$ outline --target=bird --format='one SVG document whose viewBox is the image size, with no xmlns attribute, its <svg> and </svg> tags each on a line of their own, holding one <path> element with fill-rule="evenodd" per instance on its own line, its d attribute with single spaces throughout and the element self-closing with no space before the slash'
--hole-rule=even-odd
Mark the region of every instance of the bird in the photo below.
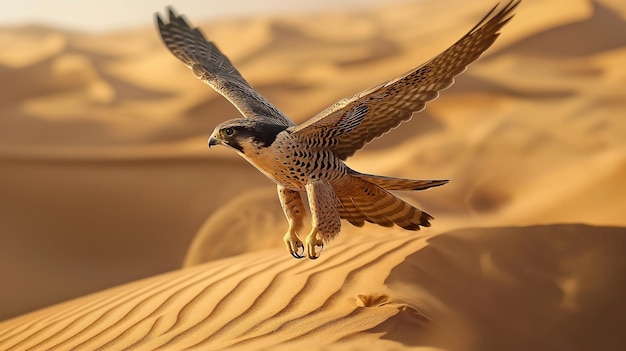
<svg viewBox="0 0 626 351">
<path fill-rule="evenodd" d="M 440 91 L 450 87 L 462 72 L 496 41 L 503 26 L 510 21 L 516 8 L 521 0 L 511 0 L 503 4 L 498 3 L 462 38 L 439 54 L 421 65 L 393 79 L 354 95 L 340 100 L 309 119 L 298 125 L 254 89 L 212 41 L 208 40 L 200 29 L 191 27 L 183 15 L 178 15 L 171 6 L 167 8 L 168 17 L 165 22 L 159 13 L 155 13 L 156 25 L 162 41 L 170 52 L 190 69 L 194 75 L 232 103 L 242 116 L 218 124 L 208 139 L 208 149 L 219 144 L 235 151 L 276 184 L 279 200 L 288 223 L 288 228 L 283 240 L 288 252 L 295 258 L 317 259 L 325 245 L 340 233 L 343 219 L 355 226 L 362 227 L 366 221 L 385 227 L 398 226 L 412 232 L 431 225 L 432 216 L 405 201 L 391 192 L 401 190 L 423 190 L 447 184 L 449 180 L 415 180 L 362 173 L 351 168 L 344 162 L 370 142 L 411 119 L 413 114 L 422 111 L 427 103 L 437 98 Z M 304 201 L 308 201 L 312 227 L 302 242 L 301 237 L 307 213 Z"/>
</svg>

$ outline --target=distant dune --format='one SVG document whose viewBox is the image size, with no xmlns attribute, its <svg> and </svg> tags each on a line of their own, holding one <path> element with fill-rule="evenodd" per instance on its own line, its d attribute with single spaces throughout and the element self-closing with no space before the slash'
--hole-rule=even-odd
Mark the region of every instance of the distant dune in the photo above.
<svg viewBox="0 0 626 351">
<path fill-rule="evenodd" d="M 529 349 L 548 350 L 621 349 L 618 311 L 624 311 L 622 278 L 626 232 L 626 38 L 626 4 L 611 0 L 525 0 L 494 46 L 422 113 L 361 151 L 348 164 L 359 171 L 411 178 L 452 179 L 448 185 L 424 192 L 399 194 L 437 217 L 431 228 L 415 233 L 367 225 L 360 229 L 345 224 L 342 234 L 327 247 L 318 262 L 294 261 L 284 250 L 282 239 L 286 226 L 272 183 L 228 149 L 206 149 L 206 139 L 217 123 L 238 115 L 230 104 L 198 80 L 162 46 L 153 27 L 113 34 L 90 35 L 41 27 L 0 27 L 0 195 L 0 321 L 0 349 L 117 349 L 250 348 L 294 349 L 392 349 L 417 348 L 479 350 Z M 256 89 L 296 121 L 303 121 L 334 102 L 399 75 L 440 52 L 467 32 L 495 2 L 489 1 L 425 0 L 373 10 L 201 23 L 190 13 L 185 15 L 219 45 Z"/>
</svg>

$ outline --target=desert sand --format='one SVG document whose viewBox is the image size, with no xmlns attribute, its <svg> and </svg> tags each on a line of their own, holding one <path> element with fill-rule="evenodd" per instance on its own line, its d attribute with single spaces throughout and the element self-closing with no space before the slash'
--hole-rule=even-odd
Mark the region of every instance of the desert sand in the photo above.
<svg viewBox="0 0 626 351">
<path fill-rule="evenodd" d="M 615 0 L 525 0 L 494 46 L 423 112 L 358 153 L 348 164 L 359 171 L 411 178 L 452 180 L 449 184 L 429 191 L 399 194 L 436 217 L 432 227 L 417 233 L 368 225 L 357 229 L 344 222 L 342 234 L 327 246 L 318 261 L 294 260 L 283 247 L 282 236 L 287 227 L 271 182 L 229 149 L 206 149 L 206 139 L 217 123 L 238 115 L 229 103 L 197 79 L 161 45 L 154 27 L 95 35 L 37 26 L 0 27 L 0 233 L 0 350 L 304 349 L 561 350 L 626 349 L 623 327 L 626 255 L 626 5 Z M 496 3 L 488 1 L 427 0 L 372 9 L 207 22 L 187 14 L 225 52 L 254 87 L 296 121 L 304 121 L 335 101 L 397 76 L 440 52 L 463 35 Z"/>
</svg>

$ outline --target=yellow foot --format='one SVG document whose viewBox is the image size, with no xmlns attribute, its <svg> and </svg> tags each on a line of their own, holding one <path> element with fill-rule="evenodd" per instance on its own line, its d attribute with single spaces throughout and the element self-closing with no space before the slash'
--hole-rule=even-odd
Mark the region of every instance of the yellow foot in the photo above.
<svg viewBox="0 0 626 351">
<path fill-rule="evenodd" d="M 309 259 L 317 259 L 321 253 L 324 247 L 323 241 L 317 238 L 316 231 L 312 231 L 307 237 L 305 240 L 306 244 L 305 243 L 306 249 L 306 253 Z M 319 253 L 316 252 L 316 247 L 319 246 L 320 248 Z"/>
<path fill-rule="evenodd" d="M 289 252 L 294 258 L 299 259 L 304 258 L 304 246 L 302 242 L 298 237 L 296 233 L 292 231 L 288 231 L 284 236 L 283 239 L 287 248 Z"/>
</svg>

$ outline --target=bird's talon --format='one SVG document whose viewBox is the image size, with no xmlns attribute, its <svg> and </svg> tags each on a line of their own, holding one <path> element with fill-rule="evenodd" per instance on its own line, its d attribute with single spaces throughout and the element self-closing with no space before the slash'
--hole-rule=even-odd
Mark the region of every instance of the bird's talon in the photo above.
<svg viewBox="0 0 626 351">
<path fill-rule="evenodd" d="M 297 243 L 295 244 L 296 250 L 291 251 L 292 256 L 297 259 L 300 259 L 304 258 L 305 249 L 302 243 Z"/>
<path fill-rule="evenodd" d="M 283 238 L 286 246 L 289 252 L 294 258 L 299 259 L 304 258 L 305 251 L 305 247 L 298 237 L 296 233 L 292 231 L 288 231 Z"/>
<path fill-rule="evenodd" d="M 320 255 L 323 249 L 324 245 L 325 244 L 321 243 L 317 242 L 319 243 L 315 243 L 315 245 L 311 247 L 309 252 L 308 255 L 309 259 L 314 260 L 316 260 Z M 322 247 L 321 248 L 318 253 L 315 249 L 318 246 Z"/>
<path fill-rule="evenodd" d="M 308 237 L 306 241 L 306 248 L 307 256 L 311 259 L 313 260 L 318 259 L 324 247 L 324 245 L 323 241 L 318 239 L 314 236 L 312 237 Z M 319 251 L 320 252 L 316 252 L 316 247 L 321 247 Z"/>
</svg>

